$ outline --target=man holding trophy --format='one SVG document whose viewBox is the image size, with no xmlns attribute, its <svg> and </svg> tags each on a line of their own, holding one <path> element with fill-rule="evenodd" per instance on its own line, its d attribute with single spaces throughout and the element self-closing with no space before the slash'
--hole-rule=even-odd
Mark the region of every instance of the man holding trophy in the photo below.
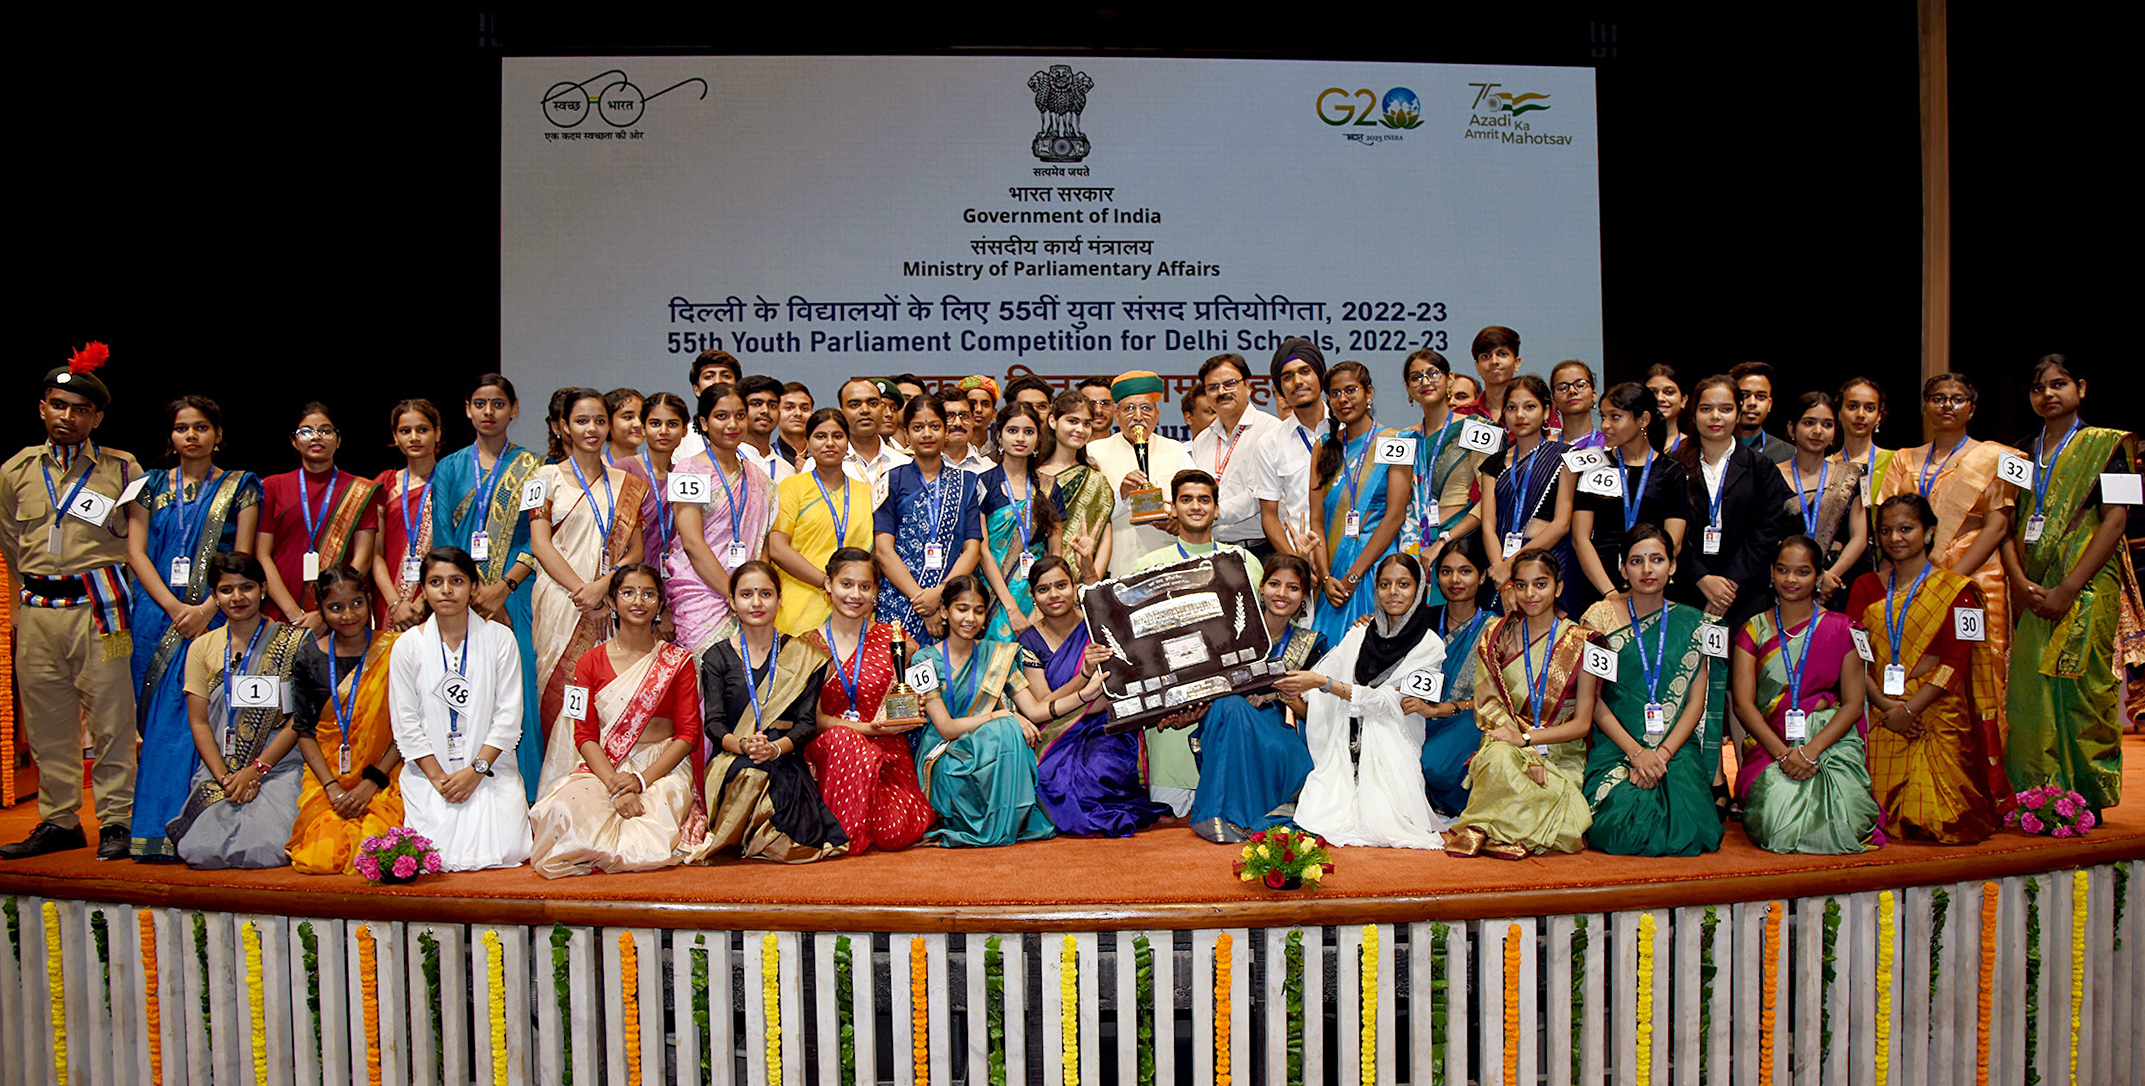
<svg viewBox="0 0 2145 1086">
<path fill-rule="evenodd" d="M 1176 545 L 1178 539 L 1168 530 L 1171 516 L 1162 486 L 1191 464 L 1184 444 L 1154 432 L 1165 387 L 1162 377 L 1150 371 L 1130 371 L 1113 380 L 1110 391 L 1116 404 L 1118 432 L 1086 446 L 1090 457 L 1117 491 L 1118 499 L 1112 522 L 1116 542 L 1112 564 L 1115 569 L 1131 569 L 1146 554 Z"/>
</svg>

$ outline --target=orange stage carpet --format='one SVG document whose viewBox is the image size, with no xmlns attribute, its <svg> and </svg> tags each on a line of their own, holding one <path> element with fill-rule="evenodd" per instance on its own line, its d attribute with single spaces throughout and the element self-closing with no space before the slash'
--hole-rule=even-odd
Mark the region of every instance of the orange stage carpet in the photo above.
<svg viewBox="0 0 2145 1086">
<path fill-rule="evenodd" d="M 1202 841 L 1181 825 L 1149 830 L 1129 839 L 1059 839 L 996 849 L 950 850 L 926 846 L 796 866 L 734 861 L 658 872 L 545 880 L 528 869 L 436 875 L 407 887 L 373 888 L 356 876 L 305 876 L 283 869 L 262 872 L 194 871 L 182 866 L 95 862 L 89 849 L 0 864 L 0 892 L 299 915 L 732 927 L 787 926 L 808 918 L 865 930 L 978 930 L 996 925 L 1043 927 L 1256 925 L 1319 916 L 1329 923 L 1460 918 L 1709 904 L 1992 878 L 2145 857 L 2145 736 L 2126 737 L 2126 803 L 2085 839 L 2063 841 L 2006 831 L 1977 846 L 1953 847 L 1900 843 L 1852 857 L 1778 856 L 1754 848 L 1734 823 L 1720 852 L 1693 858 L 1629 858 L 1593 853 L 1509 862 L 1408 850 L 1338 848 L 1336 871 L 1317 892 L 1276 894 L 1239 882 L 1229 869 L 1236 850 Z M 0 840 L 17 840 L 36 822 L 34 802 L 0 811 Z"/>
</svg>

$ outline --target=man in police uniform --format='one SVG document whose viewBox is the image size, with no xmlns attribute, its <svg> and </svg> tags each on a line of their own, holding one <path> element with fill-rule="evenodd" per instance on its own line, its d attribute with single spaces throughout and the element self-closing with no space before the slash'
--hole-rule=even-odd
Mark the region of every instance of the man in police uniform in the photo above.
<svg viewBox="0 0 2145 1086">
<path fill-rule="evenodd" d="M 89 439 L 111 401 L 108 389 L 93 371 L 107 352 L 94 343 L 45 376 L 39 410 L 49 441 L 20 451 L 0 467 L 0 543 L 13 578 L 10 607 L 25 728 L 39 772 L 40 823 L 25 840 L 0 847 L 0 859 L 16 859 L 86 846 L 80 819 L 83 767 L 79 732 L 86 716 L 94 764 L 90 774 L 100 831 L 98 859 L 124 859 L 128 854 L 136 766 L 135 703 L 131 679 L 124 499 L 142 471 L 126 452 L 98 447 Z"/>
</svg>

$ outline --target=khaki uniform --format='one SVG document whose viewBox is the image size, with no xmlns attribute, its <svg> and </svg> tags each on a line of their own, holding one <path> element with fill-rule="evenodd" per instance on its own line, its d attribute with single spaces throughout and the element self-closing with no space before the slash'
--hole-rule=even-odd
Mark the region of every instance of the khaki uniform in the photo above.
<svg viewBox="0 0 2145 1086">
<path fill-rule="evenodd" d="M 81 727 L 86 720 L 95 761 L 91 772 L 99 825 L 130 825 L 136 763 L 135 697 L 131 676 L 125 541 L 126 512 L 118 500 L 125 487 L 143 474 L 131 455 L 86 441 L 75 450 L 68 464 L 50 443 L 26 448 L 0 466 L 0 544 L 13 577 L 9 599 L 24 724 L 40 774 L 40 818 L 70 829 L 78 824 L 82 799 Z M 65 503 L 86 469 L 90 474 L 82 493 L 100 495 L 111 507 L 97 524 L 55 509 L 46 485 L 46 471 L 60 500 Z M 87 596 L 61 586 L 94 581 Z"/>
</svg>

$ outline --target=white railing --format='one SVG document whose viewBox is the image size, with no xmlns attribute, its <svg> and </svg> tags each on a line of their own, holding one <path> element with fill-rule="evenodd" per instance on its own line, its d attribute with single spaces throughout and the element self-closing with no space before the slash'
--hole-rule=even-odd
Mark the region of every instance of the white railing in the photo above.
<svg viewBox="0 0 2145 1086">
<path fill-rule="evenodd" d="M 998 1064 L 1008 1086 L 1134 1086 L 1146 1061 L 1155 1083 L 1248 1083 L 1366 1086 L 1405 1083 L 1895 1084 L 1922 1086 L 2073 1082 L 2117 1084 L 2145 1080 L 2145 863 L 2129 862 L 1980 882 L 1642 911 L 1362 925 L 1029 933 L 849 933 L 502 925 L 311 919 L 14 896 L 0 974 L 0 1086 L 67 1083 L 368 1086 L 769 1082 L 774 1059 L 786 1086 L 985 1084 Z"/>
</svg>

